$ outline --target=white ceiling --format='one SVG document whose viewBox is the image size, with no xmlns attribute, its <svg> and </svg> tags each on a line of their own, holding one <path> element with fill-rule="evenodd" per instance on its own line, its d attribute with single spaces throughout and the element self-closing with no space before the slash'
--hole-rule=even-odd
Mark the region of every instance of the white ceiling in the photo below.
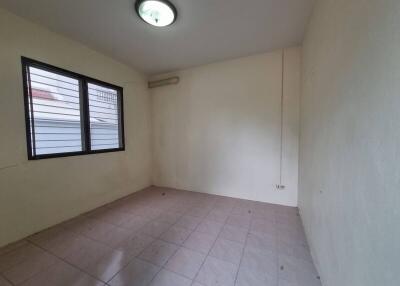
<svg viewBox="0 0 400 286">
<path fill-rule="evenodd" d="M 53 30 L 83 43 L 92 48 L 130 65 L 140 71 L 150 75 L 253 54 L 296 45 L 302 42 L 306 25 L 315 0 L 172 0 L 178 11 L 178 19 L 172 26 L 164 28 L 154 28 L 143 22 L 138 18 L 134 10 L 134 0 L 0 0 L 0 5 L 16 14 L 44 25 Z"/>
</svg>

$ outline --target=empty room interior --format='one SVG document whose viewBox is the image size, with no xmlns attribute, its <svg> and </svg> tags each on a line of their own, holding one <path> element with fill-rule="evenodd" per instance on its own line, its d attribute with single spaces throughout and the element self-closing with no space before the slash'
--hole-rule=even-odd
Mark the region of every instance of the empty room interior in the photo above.
<svg viewBox="0 0 400 286">
<path fill-rule="evenodd" d="M 0 286 L 400 286 L 400 0 L 88 0 L 72 1 L 50 0 L 0 0 Z"/>
</svg>

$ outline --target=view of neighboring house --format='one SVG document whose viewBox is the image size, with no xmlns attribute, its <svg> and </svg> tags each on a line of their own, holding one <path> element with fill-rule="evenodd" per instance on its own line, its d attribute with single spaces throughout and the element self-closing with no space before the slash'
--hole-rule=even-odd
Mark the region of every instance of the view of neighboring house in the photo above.
<svg viewBox="0 0 400 286">
<path fill-rule="evenodd" d="M 76 79 L 36 68 L 30 66 L 29 70 L 31 82 L 31 86 L 32 104 L 29 105 L 33 110 L 35 132 L 33 132 L 36 140 L 32 140 L 36 145 L 36 154 L 41 154 L 71 152 L 83 151 L 82 140 L 81 104 L 80 95 L 80 82 Z M 93 150 L 115 148 L 119 148 L 119 126 L 117 92 L 118 91 L 90 83 L 88 85 L 91 138 L 90 143 Z"/>
</svg>

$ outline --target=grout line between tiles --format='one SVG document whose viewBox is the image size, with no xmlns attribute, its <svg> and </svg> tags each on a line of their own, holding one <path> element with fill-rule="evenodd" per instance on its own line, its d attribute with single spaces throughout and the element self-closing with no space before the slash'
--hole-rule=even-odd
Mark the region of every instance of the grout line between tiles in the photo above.
<svg viewBox="0 0 400 286">
<path fill-rule="evenodd" d="M 154 241 L 159 240 L 160 240 L 167 243 L 173 244 L 173 243 L 162 240 L 160 237 L 178 223 L 178 222 L 188 211 L 188 210 L 184 212 L 183 212 L 176 221 L 175 223 L 171 224 L 171 225 L 168 229 L 163 232 L 151 243 L 147 246 L 140 252 L 129 261 L 129 262 L 107 281 L 107 283 L 109 282 L 128 266 L 133 260 L 133 259 L 137 259 L 151 264 L 160 268 L 149 282 L 148 286 L 149 285 L 150 285 L 155 278 L 164 268 L 164 267 L 168 262 L 170 258 L 174 256 L 181 246 L 178 247 L 175 251 L 161 267 L 155 264 L 144 259 L 140 258 L 140 256 Z M 156 218 L 149 221 L 149 222 L 158 219 L 158 217 Z M 144 227 L 143 225 L 142 227 L 137 230 L 140 231 L 140 229 Z M 167 211 L 171 209 L 169 207 Z M 191 235 L 189 234 L 188 238 Z M 177 273 L 176 273 L 176 274 L 180 275 Z"/>
<path fill-rule="evenodd" d="M 172 255 L 164 265 L 162 269 L 166 270 L 190 280 L 192 281 L 191 286 L 194 282 L 196 277 L 208 255 L 209 254 L 205 255 L 204 260 L 199 269 L 193 278 L 188 277 L 182 274 L 166 268 L 165 267 L 171 258 L 176 254 L 179 249 L 184 248 L 197 253 L 204 255 L 204 253 L 199 252 L 195 250 L 185 247 L 184 244 L 194 232 L 196 232 L 198 228 L 206 219 L 211 210 L 207 213 L 207 215 L 202 218 L 201 217 L 201 221 L 194 229 L 190 229 L 182 226 L 182 228 L 184 228 L 190 230 L 191 232 L 184 241 L 179 247 L 176 252 Z M 188 209 L 181 217 L 185 216 L 189 211 Z M 214 245 L 216 240 L 218 239 L 219 234 L 218 234 L 213 244 Z M 213 246 L 212 246 L 209 251 L 210 252 Z M 200 220 L 199 216 L 194 218 L 199 218 Z M 178 223 L 178 221 L 174 224 L 174 225 Z M 220 233 L 222 229 L 223 228 L 221 228 Z M 203 233 L 205 232 L 200 232 Z"/>
<path fill-rule="evenodd" d="M 6 277 L 4 275 L 0 274 L 1 279 L 2 278 L 11 285 L 15 286 L 15 284 Z"/>
<path fill-rule="evenodd" d="M 156 277 L 161 271 L 165 269 L 165 266 L 169 261 L 177 252 L 182 246 L 179 246 L 175 251 L 160 268 L 159 270 L 153 277 L 149 282 L 147 285 L 151 285 L 151 284 Z M 188 210 L 184 212 L 174 224 L 172 224 L 170 228 L 161 234 L 160 235 L 158 239 L 161 240 L 160 237 L 170 229 L 178 223 L 179 219 L 189 212 L 189 210 Z M 187 237 L 183 243 L 186 241 L 195 230 L 191 230 L 191 232 L 188 237 Z M 172 272 L 183 277 L 185 277 L 181 275 L 172 271 L 170 272 Z M 143 253 L 144 249 L 141 253 Z M 193 279 L 191 279 L 192 281 L 193 283 Z"/>
<path fill-rule="evenodd" d="M 236 266 L 236 272 L 234 278 L 234 284 L 237 284 L 239 272 L 242 265 L 246 248 L 251 230 L 251 226 L 254 219 L 254 214 L 250 214 L 250 224 L 247 228 L 238 226 L 243 224 L 241 220 L 237 221 L 238 225 L 232 224 L 228 224 L 229 216 L 235 216 L 248 217 L 241 210 L 243 207 L 239 201 L 233 203 L 231 208 L 222 208 L 227 211 L 222 213 L 227 215 L 224 221 L 209 219 L 210 213 L 216 209 L 219 196 L 214 196 L 208 201 L 208 197 L 197 197 L 189 201 L 188 207 L 174 211 L 174 207 L 178 208 L 182 197 L 175 196 L 180 199 L 174 200 L 174 192 L 171 199 L 165 204 L 155 204 L 161 207 L 158 215 L 154 217 L 152 212 L 149 213 L 150 219 L 141 227 L 134 230 L 122 227 L 116 224 L 103 220 L 92 217 L 91 218 L 97 221 L 127 230 L 130 234 L 128 239 L 123 240 L 124 242 L 131 238 L 147 225 L 152 222 L 160 219 L 165 212 L 175 212 L 177 218 L 173 224 L 168 223 L 169 227 L 155 238 L 153 236 L 154 241 L 158 240 L 176 246 L 176 250 L 169 257 L 163 265 L 159 266 L 139 257 L 151 244 L 145 247 L 137 254 L 129 258 L 124 266 L 111 277 L 108 281 L 104 281 L 89 273 L 84 269 L 67 261 L 67 260 L 54 253 L 50 250 L 45 249 L 28 238 L 25 238 L 26 243 L 36 246 L 52 256 L 69 265 L 99 282 L 105 283 L 106 286 L 110 286 L 110 281 L 122 271 L 135 259 L 160 267 L 150 281 L 149 285 L 153 282 L 155 278 L 162 270 L 166 270 L 179 276 L 191 280 L 192 285 L 195 283 L 198 276 L 207 259 L 211 257 L 210 253 L 215 246 L 218 239 L 220 239 L 224 228 L 227 226 L 246 230 L 246 235 L 241 252 L 239 264 L 233 263 L 227 260 L 216 258 L 227 262 Z M 179 249 L 186 248 L 196 252 L 200 252 L 183 246 L 185 243 L 194 232 L 198 231 L 199 226 L 206 221 L 222 224 L 210 248 L 206 254 L 202 252 L 200 253 L 205 256 L 193 279 L 184 275 L 168 269 L 165 267 L 172 257 L 174 257 Z M 178 226 L 189 230 L 189 235 L 180 244 L 164 240 L 161 237 L 173 227 L 177 225 L 180 220 L 191 211 L 193 206 L 197 206 L 207 211 L 202 217 L 195 216 L 199 221 L 195 228 L 191 229 L 183 226 Z M 61 227 L 63 229 L 85 238 L 90 241 L 98 243 L 105 246 L 112 251 L 116 251 L 117 247 L 111 247 L 107 244 L 87 236 L 81 233 Z M 280 280 L 279 261 L 279 251 L 277 250 L 276 258 L 277 270 L 277 284 Z M 119 205 L 110 205 L 109 209 L 117 210 Z M 32 276 L 28 280 L 44 272 L 44 270 Z M 279 232 L 276 235 L 276 244 L 279 240 Z M 229 241 L 238 242 L 229 238 L 223 238 Z M 6 281 L 15 286 L 11 281 L 4 277 Z M 99 260 L 103 259 L 107 254 L 104 254 Z M 210 235 L 210 233 L 201 231 L 201 233 L 205 233 Z M 276 216 L 275 210 L 272 215 Z M 121 212 L 131 214 L 130 212 Z M 87 218 L 89 216 L 81 216 Z M 1 277 L 5 276 L 0 274 Z"/>
<path fill-rule="evenodd" d="M 101 280 L 77 266 L 69 262 L 63 258 L 51 252 L 37 244 L 35 242 L 29 241 L 29 243 L 39 248 L 45 252 L 57 258 L 67 264 L 91 277 L 100 282 L 105 283 L 105 282 Z M 54 265 L 54 264 L 42 272 L 39 272 L 34 275 L 25 281 L 23 282 L 25 282 L 33 278 L 42 273 L 48 269 L 53 267 Z"/>
<path fill-rule="evenodd" d="M 94 276 L 86 271 L 86 270 L 72 264 L 60 257 L 48 251 L 37 245 L 31 241 L 27 241 L 35 245 L 58 258 L 59 258 L 63 261 L 88 275 L 94 278 L 99 281 L 103 282 L 107 284 L 133 261 L 135 258 L 140 260 L 145 261 L 145 260 L 139 258 L 140 254 L 148 247 L 146 247 L 138 254 L 132 257 L 126 264 L 107 281 L 104 281 Z M 109 248 L 113 251 L 117 250 L 107 245 L 103 242 L 96 240 L 81 233 L 70 231 L 76 234 L 86 238 L 90 240 L 108 247 Z M 160 216 L 157 216 L 157 218 L 150 219 L 146 224 L 155 220 Z M 93 218 L 92 219 L 106 223 L 104 221 Z M 143 226 L 136 230 L 139 231 Z M 104 256 L 102 258 L 106 256 L 104 254 Z M 110 208 L 110 206 L 107 207 Z"/>
<path fill-rule="evenodd" d="M 192 284 L 197 282 L 196 279 L 203 266 L 206 261 L 208 257 L 212 257 L 210 254 L 212 250 L 215 245 L 216 242 L 220 236 L 221 233 L 223 228 L 226 224 L 230 214 L 232 214 L 234 207 L 233 207 L 229 213 L 228 218 L 226 219 L 224 224 L 220 230 L 217 236 L 207 254 L 205 257 L 205 258 L 199 269 L 194 277 Z M 236 271 L 238 272 L 239 268 L 238 267 Z M 201 282 L 200 284 L 202 284 Z"/>
<path fill-rule="evenodd" d="M 250 221 L 250 226 L 248 230 L 247 231 L 246 237 L 245 240 L 243 247 L 241 256 L 238 267 L 237 271 L 235 276 L 234 285 L 236 285 L 238 276 L 239 274 L 240 269 L 244 254 L 245 249 L 246 249 L 247 242 L 250 231 L 252 221 Z"/>
</svg>

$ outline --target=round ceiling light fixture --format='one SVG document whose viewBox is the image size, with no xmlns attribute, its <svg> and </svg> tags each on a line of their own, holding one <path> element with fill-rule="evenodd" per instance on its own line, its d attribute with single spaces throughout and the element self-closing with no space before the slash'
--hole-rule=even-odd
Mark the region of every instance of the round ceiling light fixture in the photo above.
<svg viewBox="0 0 400 286">
<path fill-rule="evenodd" d="M 137 13 L 142 20 L 151 25 L 159 27 L 163 27 L 168 26 L 175 22 L 177 15 L 177 11 L 173 4 L 167 0 L 137 0 L 135 4 L 135 8 Z"/>
</svg>

